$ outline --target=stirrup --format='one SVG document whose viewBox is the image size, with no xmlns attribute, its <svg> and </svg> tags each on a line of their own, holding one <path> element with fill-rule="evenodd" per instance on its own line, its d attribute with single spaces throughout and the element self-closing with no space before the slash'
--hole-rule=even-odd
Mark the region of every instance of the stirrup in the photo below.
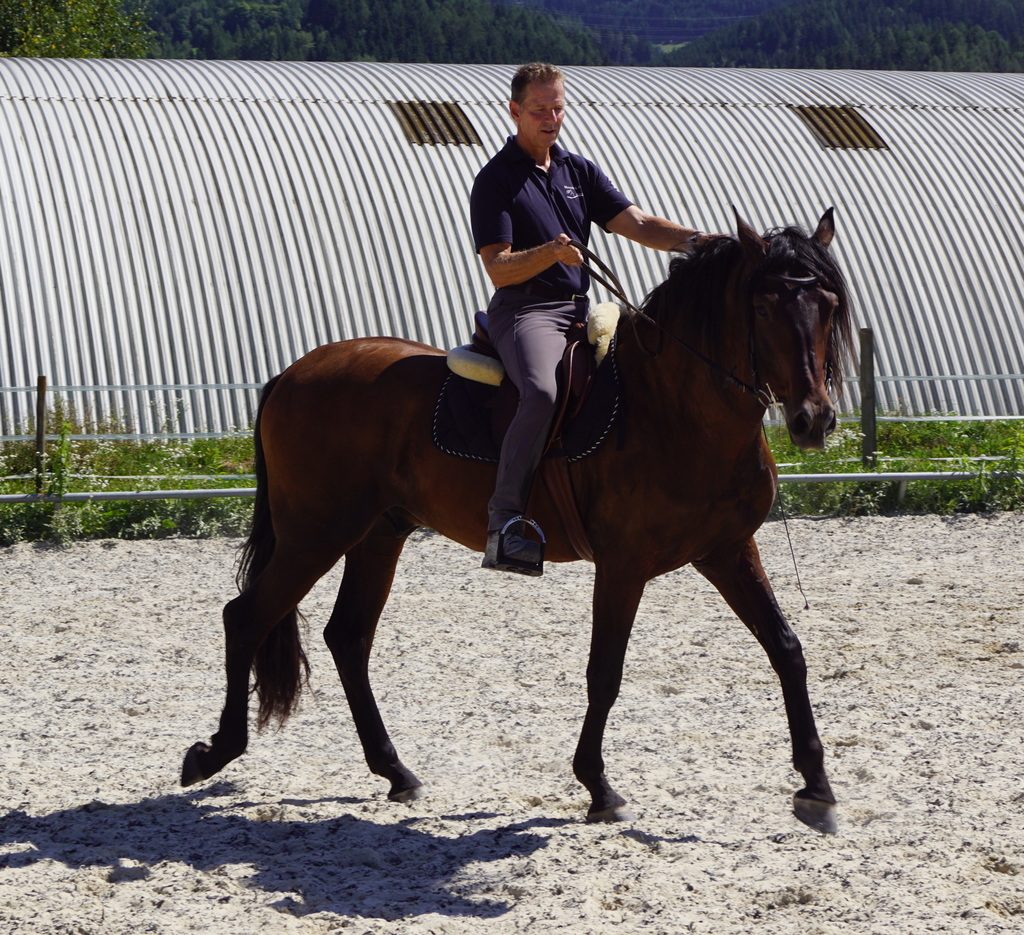
<svg viewBox="0 0 1024 935">
<path fill-rule="evenodd" d="M 488 535 L 488 541 L 481 567 L 512 572 L 532 576 L 541 576 L 543 572 L 544 549 L 546 544 L 546 538 L 539 524 L 530 518 L 520 515 L 508 520 L 497 534 L 495 547 L 492 552 L 491 534 Z M 536 563 L 505 554 L 505 538 L 509 528 L 519 523 L 530 526 L 538 535 L 540 541 L 533 543 L 539 547 L 539 557 Z"/>
</svg>

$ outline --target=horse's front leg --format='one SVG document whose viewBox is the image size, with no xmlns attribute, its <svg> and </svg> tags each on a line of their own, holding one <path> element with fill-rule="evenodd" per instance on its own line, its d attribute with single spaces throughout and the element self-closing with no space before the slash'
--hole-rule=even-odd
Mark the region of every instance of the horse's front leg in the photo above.
<svg viewBox="0 0 1024 935">
<path fill-rule="evenodd" d="M 819 831 L 829 833 L 836 831 L 835 800 L 825 772 L 823 748 L 817 732 L 806 685 L 806 665 L 800 641 L 790 627 L 777 603 L 761 562 L 756 544 L 752 537 L 738 548 L 707 557 L 694 565 L 719 591 L 733 610 L 752 632 L 766 652 L 781 684 L 792 743 L 794 768 L 803 776 L 806 786 L 794 795 L 794 812 L 800 820 Z"/>
<path fill-rule="evenodd" d="M 598 563 L 593 600 L 592 636 L 587 674 L 588 707 L 573 763 L 575 775 L 591 794 L 592 802 L 588 812 L 588 821 L 611 821 L 631 818 L 624 799 L 612 789 L 605 776 L 602 746 L 604 732 L 610 710 L 619 692 L 625 655 L 633 622 L 646 582 L 620 562 L 613 568 L 606 563 Z"/>
</svg>

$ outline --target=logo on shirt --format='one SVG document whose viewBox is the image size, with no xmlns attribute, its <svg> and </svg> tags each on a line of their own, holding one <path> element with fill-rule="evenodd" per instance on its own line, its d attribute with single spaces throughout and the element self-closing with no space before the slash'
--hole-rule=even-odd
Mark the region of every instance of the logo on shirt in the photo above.
<svg viewBox="0 0 1024 935">
<path fill-rule="evenodd" d="M 580 194 L 574 186 L 570 185 L 565 185 L 563 186 L 566 197 L 571 200 L 579 199 Z"/>
</svg>

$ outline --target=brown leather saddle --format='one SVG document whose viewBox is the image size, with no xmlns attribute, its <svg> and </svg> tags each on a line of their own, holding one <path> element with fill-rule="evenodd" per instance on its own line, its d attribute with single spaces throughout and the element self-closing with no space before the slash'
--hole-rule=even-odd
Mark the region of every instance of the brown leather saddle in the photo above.
<svg viewBox="0 0 1024 935">
<path fill-rule="evenodd" d="M 567 465 L 593 454 L 609 435 L 621 410 L 618 375 L 615 364 L 614 337 L 600 364 L 595 359 L 594 348 L 587 339 L 586 326 L 581 323 L 570 328 L 559 369 L 556 411 L 539 474 L 557 506 L 573 546 L 583 559 L 593 558 L 572 492 Z M 449 353 L 450 372 L 441 390 L 434 411 L 433 440 L 440 450 L 456 456 L 497 463 L 502 439 L 518 405 L 518 392 L 510 380 L 500 378 L 503 373 L 499 355 L 490 342 L 485 311 L 476 313 L 472 343 Z"/>
</svg>

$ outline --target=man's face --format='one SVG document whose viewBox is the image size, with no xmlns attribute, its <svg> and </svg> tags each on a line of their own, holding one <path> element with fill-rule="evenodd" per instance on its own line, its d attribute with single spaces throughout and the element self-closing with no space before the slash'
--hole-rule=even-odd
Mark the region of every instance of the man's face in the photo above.
<svg viewBox="0 0 1024 935">
<path fill-rule="evenodd" d="M 546 151 L 557 139 L 564 117 L 564 86 L 561 79 L 549 82 L 535 82 L 528 85 L 522 103 L 510 101 L 510 111 L 517 128 L 517 136 L 521 146 L 529 152 Z"/>
</svg>

